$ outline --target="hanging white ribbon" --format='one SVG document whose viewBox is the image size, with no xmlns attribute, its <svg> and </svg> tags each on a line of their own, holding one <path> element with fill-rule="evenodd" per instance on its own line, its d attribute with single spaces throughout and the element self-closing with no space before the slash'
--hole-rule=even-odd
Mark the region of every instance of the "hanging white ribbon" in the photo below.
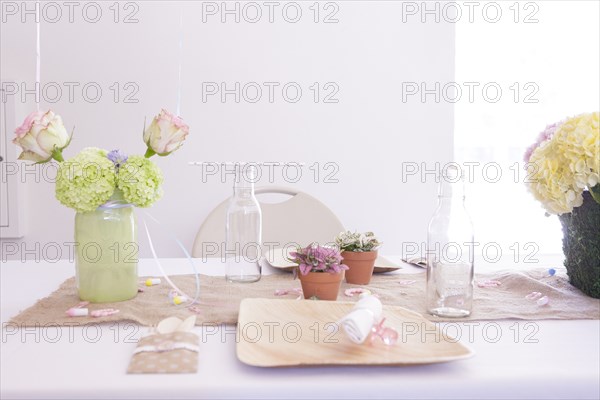
<svg viewBox="0 0 600 400">
<path fill-rule="evenodd" d="M 176 111 L 176 115 L 179 117 L 181 115 L 180 111 L 181 105 L 182 78 L 182 66 L 183 50 L 182 52 L 183 46 L 183 10 L 180 11 L 179 34 L 179 54 L 178 77 L 177 101 Z"/>
<path fill-rule="evenodd" d="M 158 225 L 169 234 L 172 238 L 182 250 L 193 269 L 196 281 L 196 292 L 194 298 L 188 303 L 181 303 L 189 306 L 198 303 L 198 299 L 200 294 L 200 288 L 199 275 L 191 256 L 181 241 L 175 236 L 173 232 L 168 229 L 155 218 L 144 210 L 143 212 L 147 217 Z M 143 219 L 143 223 L 153 257 L 156 264 L 167 282 L 171 287 L 181 295 L 185 296 L 188 300 L 192 298 L 175 285 L 166 273 L 157 255 L 149 229 L 145 219 Z"/>
<path fill-rule="evenodd" d="M 37 111 L 39 112 L 40 108 L 40 101 L 41 79 L 41 53 L 40 49 L 41 45 L 40 27 L 41 29 L 40 10 L 40 4 L 39 0 L 36 4 L 36 79 L 35 86 L 36 100 L 35 98 Z"/>
<path fill-rule="evenodd" d="M 196 282 L 196 292 L 193 299 L 183 291 L 170 279 L 158 258 L 146 219 L 142 218 L 143 225 L 147 236 L 151 252 L 156 263 L 161 273 L 167 282 L 178 294 L 186 297 L 189 301 L 180 304 L 187 306 L 190 306 L 198 303 L 198 299 L 200 294 L 200 285 L 199 274 L 191 256 L 181 241 L 176 236 L 174 233 L 162 224 L 154 217 L 146 211 L 142 211 L 146 217 L 157 225 L 161 227 L 162 230 L 167 232 L 175 242 L 182 250 L 193 270 Z M 98 207 L 103 210 L 114 209 L 129 207 L 134 206 L 122 200 L 111 200 Z"/>
</svg>

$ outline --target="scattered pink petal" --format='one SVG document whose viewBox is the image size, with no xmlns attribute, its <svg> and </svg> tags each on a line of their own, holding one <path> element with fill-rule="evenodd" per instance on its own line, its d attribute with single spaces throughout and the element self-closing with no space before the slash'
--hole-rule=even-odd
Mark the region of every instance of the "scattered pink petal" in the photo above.
<svg viewBox="0 0 600 400">
<path fill-rule="evenodd" d="M 275 296 L 282 296 L 290 294 L 295 294 L 302 295 L 302 289 L 300 288 L 295 288 L 291 289 L 276 289 L 274 293 Z"/>
<path fill-rule="evenodd" d="M 528 300 L 535 301 L 539 299 L 542 295 L 542 293 L 534 291 L 525 296 L 526 299 Z"/>
<path fill-rule="evenodd" d="M 98 318 L 99 317 L 104 317 L 113 315 L 119 313 L 119 310 L 110 308 L 108 309 L 95 310 L 90 313 L 90 316 Z"/>
<path fill-rule="evenodd" d="M 201 314 L 202 310 L 199 307 L 195 306 L 192 306 L 188 307 L 188 309 L 189 310 L 194 313 L 199 314 Z"/>
<path fill-rule="evenodd" d="M 363 293 L 371 294 L 372 293 L 370 290 L 362 288 L 349 288 L 344 291 L 344 295 L 348 297 L 353 297 L 353 296 L 358 294 L 359 295 Z"/>
<path fill-rule="evenodd" d="M 477 286 L 481 288 L 496 287 L 501 286 L 501 282 L 500 281 L 492 280 L 488 280 L 484 281 L 481 281 L 477 282 Z"/>
</svg>

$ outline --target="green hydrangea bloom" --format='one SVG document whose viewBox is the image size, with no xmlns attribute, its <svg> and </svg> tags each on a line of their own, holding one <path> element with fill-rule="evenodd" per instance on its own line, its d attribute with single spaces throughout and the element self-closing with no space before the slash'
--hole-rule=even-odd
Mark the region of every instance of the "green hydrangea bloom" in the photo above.
<svg viewBox="0 0 600 400">
<path fill-rule="evenodd" d="M 121 165 L 117 178 L 117 186 L 123 193 L 124 198 L 127 202 L 139 207 L 148 207 L 161 197 L 163 193 L 161 186 L 163 179 L 161 169 L 151 161 L 141 156 L 129 156 L 126 162 Z"/>
<path fill-rule="evenodd" d="M 92 147 L 86 147 L 88 148 L 84 148 L 79 154 L 87 154 L 98 155 L 102 157 L 106 157 L 108 153 L 106 150 L 100 148 Z"/>
<path fill-rule="evenodd" d="M 74 209 L 79 212 L 89 212 L 94 210 L 109 199 L 115 190 L 116 178 L 114 164 L 106 156 L 106 151 L 95 148 L 86 148 L 74 157 L 60 164 L 55 187 L 55 194 L 57 199 L 66 206 Z"/>
</svg>

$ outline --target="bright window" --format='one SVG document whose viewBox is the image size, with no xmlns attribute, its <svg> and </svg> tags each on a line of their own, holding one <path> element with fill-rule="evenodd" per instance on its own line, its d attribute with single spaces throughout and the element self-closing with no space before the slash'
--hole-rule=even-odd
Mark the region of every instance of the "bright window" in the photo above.
<svg viewBox="0 0 600 400">
<path fill-rule="evenodd" d="M 468 186 L 467 197 L 468 207 L 475 223 L 477 241 L 482 243 L 497 242 L 512 256 L 515 252 L 515 242 L 520 249 L 519 260 L 539 247 L 539 253 L 561 253 L 561 228 L 557 216 L 545 217 L 543 208 L 527 191 L 524 184 L 523 153 L 547 124 L 558 121 L 565 117 L 598 110 L 600 97 L 599 66 L 600 33 L 598 23 L 599 3 L 594 1 L 540 1 L 536 2 L 500 2 L 503 17 L 496 23 L 488 22 L 475 12 L 473 24 L 463 17 L 456 27 L 456 83 L 463 88 L 462 98 L 455 105 L 455 154 L 459 161 L 481 163 L 475 170 L 475 182 Z M 494 184 L 497 167 L 496 162 L 501 167 L 502 177 Z M 472 100 L 468 98 L 468 86 L 474 87 Z M 497 87 L 502 91 L 498 99 Z"/>
</svg>

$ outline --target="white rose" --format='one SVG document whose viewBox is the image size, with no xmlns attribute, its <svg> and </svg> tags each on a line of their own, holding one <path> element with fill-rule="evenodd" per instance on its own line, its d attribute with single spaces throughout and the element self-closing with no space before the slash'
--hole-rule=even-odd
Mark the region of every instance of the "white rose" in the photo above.
<svg viewBox="0 0 600 400">
<path fill-rule="evenodd" d="M 23 150 L 18 159 L 34 161 L 39 163 L 46 162 L 53 158 L 59 161 L 63 161 L 61 151 L 70 143 L 70 136 L 67 131 L 60 116 L 49 110 L 46 112 L 37 111 L 29 114 L 21 126 L 15 130 L 16 137 L 13 139 L 13 143 L 21 147 Z"/>
<path fill-rule="evenodd" d="M 180 148 L 189 132 L 189 127 L 184 123 L 182 119 L 174 115 L 163 109 L 153 120 L 149 127 L 144 131 L 144 141 L 148 147 L 146 154 L 146 158 L 156 154 L 160 156 L 165 156 Z"/>
</svg>

